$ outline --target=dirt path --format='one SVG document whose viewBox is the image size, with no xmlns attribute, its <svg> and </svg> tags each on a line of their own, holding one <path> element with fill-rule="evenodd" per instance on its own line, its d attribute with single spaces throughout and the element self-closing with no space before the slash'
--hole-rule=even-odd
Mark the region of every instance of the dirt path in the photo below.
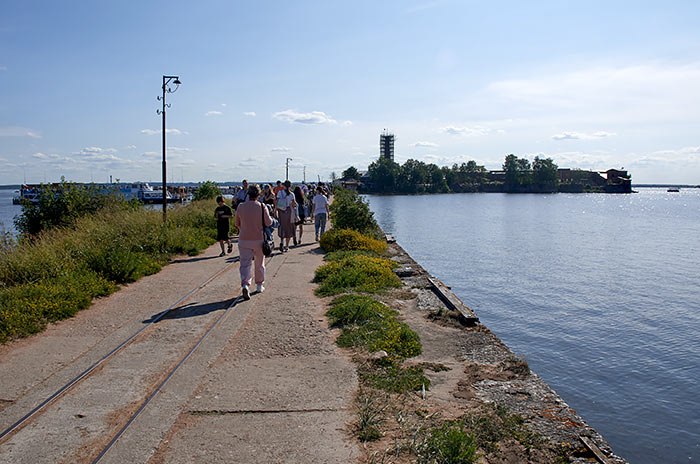
<svg viewBox="0 0 700 464">
<path fill-rule="evenodd" d="M 312 274 L 323 258 L 316 243 L 307 243 L 284 254 L 276 254 L 267 264 L 266 291 L 234 307 L 140 415 L 100 462 L 239 462 L 353 462 L 360 453 L 344 433 L 353 417 L 349 410 L 356 383 L 354 366 L 335 347 L 323 315 L 323 303 L 313 295 Z M 217 271 L 227 269 L 169 316 L 160 321 L 18 431 L 0 442 L 0 462 L 90 462 L 164 377 L 239 293 L 238 265 L 229 258 L 219 258 L 216 244 L 199 257 L 176 260 L 160 273 L 123 288 L 72 319 L 54 325 L 44 333 L 0 347 L 0 425 L 3 430 L 60 387 Z M 314 237 L 310 226 L 304 237 Z"/>
</svg>

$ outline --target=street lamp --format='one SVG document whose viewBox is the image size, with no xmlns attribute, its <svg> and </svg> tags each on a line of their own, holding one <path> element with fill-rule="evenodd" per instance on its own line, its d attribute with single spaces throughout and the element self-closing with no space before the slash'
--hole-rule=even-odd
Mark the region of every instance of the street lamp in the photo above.
<svg viewBox="0 0 700 464">
<path fill-rule="evenodd" d="M 170 104 L 166 104 L 166 93 L 172 93 L 176 91 L 181 83 L 178 76 L 169 76 L 163 75 L 162 92 L 162 97 L 158 95 L 157 100 L 162 102 L 162 110 L 156 110 L 157 114 L 162 114 L 162 188 L 163 192 L 162 196 L 163 206 L 163 221 L 166 222 L 167 214 L 167 190 L 166 167 L 166 107 L 170 108 Z M 176 85 L 174 89 L 170 87 L 171 82 Z"/>
<path fill-rule="evenodd" d="M 289 173 L 288 175 L 289 169 L 289 161 L 293 160 L 291 159 L 293 158 L 286 158 L 286 179 L 284 180 L 289 180 Z"/>
</svg>

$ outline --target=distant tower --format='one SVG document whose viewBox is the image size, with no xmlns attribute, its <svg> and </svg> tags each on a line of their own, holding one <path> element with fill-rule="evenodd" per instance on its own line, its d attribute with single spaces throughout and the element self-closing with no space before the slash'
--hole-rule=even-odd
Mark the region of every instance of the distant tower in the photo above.
<svg viewBox="0 0 700 464">
<path fill-rule="evenodd" d="M 387 158 L 394 162 L 394 149 L 395 135 L 387 131 L 387 129 L 383 129 L 385 130 L 380 134 L 380 157 Z"/>
</svg>

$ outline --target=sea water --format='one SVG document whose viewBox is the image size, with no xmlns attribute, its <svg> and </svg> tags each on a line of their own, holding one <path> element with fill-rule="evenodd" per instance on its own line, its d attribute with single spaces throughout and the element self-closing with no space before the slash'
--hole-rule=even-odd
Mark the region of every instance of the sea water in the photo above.
<svg viewBox="0 0 700 464">
<path fill-rule="evenodd" d="M 531 368 L 544 378 L 581 416 L 610 442 L 614 451 L 634 463 L 685 462 L 700 460 L 700 189 L 681 189 L 681 193 L 667 193 L 665 189 L 639 188 L 639 193 L 624 195 L 588 194 L 521 195 L 505 194 L 457 194 L 406 196 L 368 196 L 372 211 L 385 232 L 394 235 L 400 245 L 427 270 L 448 285 L 514 352 L 524 354 Z"/>
</svg>

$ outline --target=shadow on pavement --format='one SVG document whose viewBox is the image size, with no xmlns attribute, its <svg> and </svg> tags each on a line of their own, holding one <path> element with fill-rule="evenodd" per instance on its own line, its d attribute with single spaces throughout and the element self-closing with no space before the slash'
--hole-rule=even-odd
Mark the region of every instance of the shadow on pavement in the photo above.
<svg viewBox="0 0 700 464">
<path fill-rule="evenodd" d="M 202 304 L 196 304 L 192 303 L 184 305 L 170 311 L 156 323 L 170 319 L 178 319 L 196 317 L 205 315 L 215 311 L 227 309 L 233 302 L 237 295 L 229 299 L 212 303 Z M 164 313 L 160 312 L 143 321 L 144 324 L 151 323 Z"/>
</svg>

